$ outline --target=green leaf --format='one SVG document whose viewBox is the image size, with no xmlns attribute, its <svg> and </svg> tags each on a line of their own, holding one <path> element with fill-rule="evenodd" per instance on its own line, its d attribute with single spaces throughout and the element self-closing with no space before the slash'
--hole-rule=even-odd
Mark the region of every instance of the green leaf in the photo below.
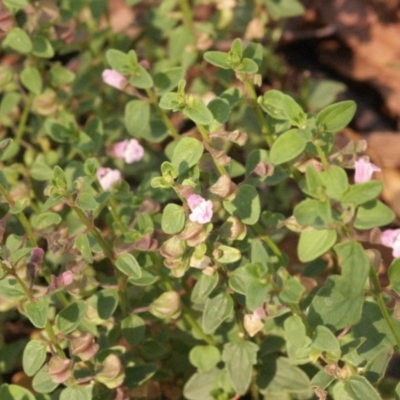
<svg viewBox="0 0 400 400">
<path fill-rule="evenodd" d="M 28 376 L 32 376 L 36 374 L 42 366 L 46 358 L 47 350 L 47 344 L 41 341 L 35 340 L 30 340 L 27 344 L 24 350 L 22 359 L 22 363 L 24 371 Z"/>
<path fill-rule="evenodd" d="M 157 91 L 159 95 L 161 95 L 171 91 L 178 85 L 179 81 L 184 78 L 184 72 L 183 68 L 179 67 L 175 67 L 163 71 L 158 73 L 154 77 L 154 84 Z"/>
<path fill-rule="evenodd" d="M 357 353 L 362 362 L 365 361 L 370 362 L 379 355 L 383 349 L 386 349 L 395 345 L 396 341 L 378 305 L 371 301 L 365 301 L 363 305 L 361 317 L 356 325 L 351 328 L 355 339 L 362 340 L 361 344 L 357 349 Z M 392 321 L 397 325 L 396 321 Z"/>
<path fill-rule="evenodd" d="M 224 208 L 232 215 L 236 216 L 242 222 L 247 225 L 252 225 L 256 224 L 259 219 L 261 210 L 260 201 L 259 196 L 257 190 L 253 186 L 246 184 L 239 186 L 235 198 L 231 201 L 224 201 L 223 204 Z"/>
<path fill-rule="evenodd" d="M 71 83 L 75 80 L 75 76 L 76 76 L 72 71 L 60 65 L 53 65 L 51 69 L 50 70 L 50 84 L 55 87 L 60 87 Z"/>
<path fill-rule="evenodd" d="M 90 188 L 87 189 L 80 192 L 76 204 L 76 205 L 83 210 L 92 211 L 96 210 L 98 208 L 99 204 L 94 197 L 94 196 L 91 192 Z"/>
<path fill-rule="evenodd" d="M 195 285 L 191 294 L 191 301 L 194 303 L 200 302 L 206 300 L 209 295 L 216 286 L 219 280 L 219 275 L 220 274 L 216 273 L 212 275 L 201 274 L 200 277 Z"/>
<path fill-rule="evenodd" d="M 130 77 L 129 82 L 131 85 L 140 89 L 147 89 L 152 87 L 153 85 L 153 81 L 150 75 L 146 70 L 145 68 L 140 65 L 137 66 L 137 71 Z"/>
<path fill-rule="evenodd" d="M 303 226 L 311 226 L 317 228 L 317 229 L 326 228 L 328 223 L 332 221 L 332 214 L 331 205 L 329 201 L 319 201 L 315 199 L 310 199 L 308 198 L 297 204 L 294 210 L 294 216 L 299 224 Z"/>
<path fill-rule="evenodd" d="M 332 276 L 327 279 L 325 286 L 317 292 L 312 301 L 308 316 L 308 320 L 312 326 L 324 325 L 336 331 L 355 324 L 360 320 L 363 306 L 364 296 L 358 292 L 354 293 L 350 284 L 340 276 Z"/>
<path fill-rule="evenodd" d="M 241 63 L 238 68 L 235 68 L 235 70 L 239 72 L 253 74 L 257 72 L 259 67 L 257 63 L 251 59 L 247 58 L 243 58 Z"/>
<path fill-rule="evenodd" d="M 176 234 L 182 231 L 184 227 L 185 221 L 185 214 L 182 206 L 170 203 L 164 208 L 162 216 L 161 225 L 163 231 L 168 234 Z"/>
<path fill-rule="evenodd" d="M 316 121 L 317 125 L 319 125 L 325 130 L 333 133 L 339 131 L 348 125 L 354 116 L 357 107 L 355 102 L 351 100 L 347 100 L 334 104 L 328 106 L 322 110 L 317 114 Z"/>
<path fill-rule="evenodd" d="M 368 381 L 365 377 L 361 376 L 353 375 L 344 383 L 345 389 L 348 394 L 352 399 L 357 400 L 362 400 L 366 399 L 371 400 L 381 400 L 381 397 L 372 385 Z"/>
<path fill-rule="evenodd" d="M 292 364 L 292 362 L 288 359 L 283 357 L 275 358 L 270 356 L 261 367 L 257 376 L 256 381 L 261 393 L 268 399 L 274 395 L 276 399 L 287 399 L 294 396 L 307 399 L 312 398 L 313 392 L 310 385 L 310 380 L 305 372 L 301 369 Z"/>
<path fill-rule="evenodd" d="M 293 98 L 277 90 L 270 90 L 262 96 L 259 100 L 261 106 L 272 118 L 280 120 L 288 120 L 291 124 L 296 126 L 300 128 L 305 128 L 307 116 L 302 109 Z"/>
<path fill-rule="evenodd" d="M 9 92 L 4 94 L 1 100 L 0 109 L 0 116 L 5 116 L 11 112 L 15 107 L 17 107 L 19 102 L 21 98 L 21 94 L 14 92 Z"/>
<path fill-rule="evenodd" d="M 32 382 L 32 386 L 35 391 L 39 393 L 50 393 L 54 391 L 58 386 L 60 384 L 53 382 L 53 381 L 51 377 L 47 374 L 47 365 L 44 365 L 34 377 Z"/>
<path fill-rule="evenodd" d="M 125 379 L 123 384 L 129 388 L 133 389 L 141 385 L 145 382 L 149 380 L 156 372 L 159 368 L 156 363 L 147 363 L 145 364 L 138 364 L 131 367 L 126 368 L 125 373 Z"/>
<path fill-rule="evenodd" d="M 326 253 L 335 243 L 337 238 L 337 234 L 336 230 L 314 230 L 301 232 L 299 241 L 298 246 L 298 254 L 300 261 L 304 262 L 308 262 L 313 260 Z"/>
<path fill-rule="evenodd" d="M 90 400 L 94 397 L 92 397 L 91 388 L 90 386 L 86 387 L 78 386 L 70 386 L 66 388 L 60 393 L 60 395 L 59 400 Z"/>
<path fill-rule="evenodd" d="M 46 119 L 44 126 L 45 130 L 51 138 L 55 141 L 59 143 L 70 143 L 77 140 L 78 137 L 76 129 L 73 126 L 64 124 L 51 119 Z"/>
<path fill-rule="evenodd" d="M 125 253 L 117 257 L 115 264 L 115 265 L 118 269 L 129 277 L 140 278 L 142 273 L 142 271 L 136 259 L 133 255 L 129 253 Z"/>
<path fill-rule="evenodd" d="M 205 334 L 209 334 L 213 333 L 221 324 L 221 323 L 232 315 L 233 307 L 233 301 L 230 295 L 226 293 L 220 293 L 212 299 L 208 298 L 205 303 L 205 306 L 202 318 L 202 328 Z"/>
<path fill-rule="evenodd" d="M 294 346 L 298 348 L 303 348 L 309 345 L 311 341 L 306 332 L 306 328 L 300 316 L 293 315 L 284 320 L 284 325 L 285 335 L 288 341 Z"/>
<path fill-rule="evenodd" d="M 47 211 L 41 213 L 36 217 L 32 223 L 33 227 L 39 230 L 43 230 L 53 225 L 57 225 L 62 221 L 62 217 L 57 213 Z"/>
<path fill-rule="evenodd" d="M 267 1 L 264 3 L 266 7 L 268 12 L 272 18 L 277 20 L 287 18 L 303 15 L 305 11 L 305 9 L 301 2 L 297 0 L 275 0 L 273 1 Z"/>
<path fill-rule="evenodd" d="M 306 146 L 308 141 L 304 137 L 301 130 L 297 129 L 293 129 L 286 132 L 279 136 L 277 140 L 273 144 L 270 153 L 270 158 L 273 165 L 279 165 L 292 160 L 299 156 L 304 150 Z"/>
<path fill-rule="evenodd" d="M 70 333 L 78 327 L 85 315 L 87 310 L 87 305 L 84 301 L 80 300 L 76 300 L 68 306 L 63 309 L 59 313 L 56 317 L 56 325 L 60 332 L 64 334 Z"/>
<path fill-rule="evenodd" d="M 142 273 L 140 278 L 131 277 L 127 280 L 134 285 L 139 286 L 148 286 L 154 284 L 158 279 L 159 281 L 159 276 L 153 272 L 142 269 Z"/>
<path fill-rule="evenodd" d="M 183 114 L 185 115 L 197 124 L 206 125 L 210 124 L 213 120 L 213 115 L 211 111 L 207 107 L 200 99 L 194 98 L 190 104 L 183 108 Z"/>
<path fill-rule="evenodd" d="M 123 336 L 128 342 L 131 346 L 135 346 L 141 343 L 145 336 L 145 323 L 142 318 L 135 314 L 131 314 L 122 320 L 121 327 L 121 332 Z"/>
<path fill-rule="evenodd" d="M 95 303 L 98 314 L 101 319 L 105 320 L 109 320 L 114 313 L 118 305 L 118 293 L 117 289 L 113 289 L 105 289 L 101 290 L 94 295 Z"/>
<path fill-rule="evenodd" d="M 325 185 L 326 189 L 326 194 L 332 199 L 339 200 L 344 192 L 348 189 L 349 185 L 348 182 L 348 178 L 345 170 L 337 166 L 331 166 L 329 169 L 320 173 L 320 176 Z"/>
<path fill-rule="evenodd" d="M 354 224 L 354 227 L 358 229 L 363 230 L 371 229 L 375 227 L 383 226 L 387 225 L 393 221 L 395 217 L 394 212 L 387 206 L 378 200 L 373 200 L 363 204 L 359 206 Z"/>
<path fill-rule="evenodd" d="M 111 68 L 123 75 L 129 75 L 133 74 L 137 72 L 138 63 L 135 51 L 130 51 L 128 55 L 118 50 L 113 49 L 109 49 L 106 53 L 106 58 Z"/>
<path fill-rule="evenodd" d="M 250 386 L 253 369 L 253 365 L 257 363 L 256 355 L 259 348 L 256 344 L 249 341 L 241 341 L 237 343 L 226 343 L 223 348 L 222 359 L 225 363 L 229 378 L 232 386 L 237 394 L 245 394 Z"/>
<path fill-rule="evenodd" d="M 49 307 L 49 297 L 42 297 L 36 301 L 27 303 L 25 306 L 25 313 L 33 325 L 38 328 L 44 328 L 47 322 L 47 318 Z"/>
<path fill-rule="evenodd" d="M 262 45 L 258 43 L 256 43 L 250 42 L 246 47 L 243 52 L 243 57 L 252 60 L 257 64 L 258 68 L 261 67 L 262 62 L 263 58 L 263 54 L 264 50 Z"/>
<path fill-rule="evenodd" d="M 396 293 L 400 295 L 400 260 L 399 258 L 395 258 L 391 263 L 389 267 L 388 274 L 390 282 L 390 286 Z"/>
<path fill-rule="evenodd" d="M 231 109 L 228 101 L 217 97 L 211 100 L 207 106 L 212 113 L 213 117 L 213 121 L 210 124 L 209 129 L 210 127 L 210 132 L 214 132 L 226 122 L 228 121 Z"/>
<path fill-rule="evenodd" d="M 316 329 L 311 346 L 314 349 L 324 352 L 332 353 L 338 357 L 340 356 L 340 345 L 338 340 L 331 330 L 324 326 L 317 326 Z"/>
<path fill-rule="evenodd" d="M 15 27 L 10 31 L 9 31 L 5 39 L 3 40 L 2 47 L 10 48 L 22 54 L 28 54 L 32 49 L 32 43 L 29 37 L 26 32 L 24 32 L 21 28 Z"/>
<path fill-rule="evenodd" d="M 32 40 L 32 54 L 38 57 L 45 58 L 51 58 L 54 56 L 55 52 L 52 46 L 50 41 L 45 37 L 40 35 L 36 35 Z"/>
<path fill-rule="evenodd" d="M 1 400 L 35 400 L 35 396 L 28 390 L 25 388 L 18 385 L 12 384 L 2 384 L 0 388 L 0 396 Z"/>
<path fill-rule="evenodd" d="M 357 184 L 350 186 L 341 198 L 341 203 L 344 205 L 352 205 L 356 207 L 369 201 L 374 200 L 380 195 L 383 189 L 383 185 L 381 181 L 375 180 L 370 180 L 372 181 Z"/>
<path fill-rule="evenodd" d="M 148 102 L 141 100 L 131 100 L 125 105 L 124 120 L 125 126 L 129 134 L 134 137 L 140 138 L 145 136 L 149 130 L 150 116 L 150 107 Z"/>
<path fill-rule="evenodd" d="M 196 165 L 197 165 L 204 151 L 204 147 L 202 143 L 198 140 L 190 137 L 185 137 L 180 139 L 174 149 L 171 162 L 173 166 L 178 172 L 179 175 L 183 175 L 185 173 L 191 168 Z"/>
<path fill-rule="evenodd" d="M 279 293 L 279 297 L 281 301 L 288 304 L 293 303 L 299 303 L 304 292 L 305 292 L 305 288 L 304 287 L 300 282 L 297 277 L 291 277 L 285 282 L 283 286 L 283 290 Z"/>
<path fill-rule="evenodd" d="M 224 69 L 231 69 L 231 65 L 228 61 L 228 54 L 223 52 L 217 51 L 209 51 L 205 53 L 204 54 L 204 59 L 211 64 Z"/>
<path fill-rule="evenodd" d="M 221 372 L 216 368 L 212 370 L 207 372 L 203 371 L 198 372 L 191 376 L 191 377 L 186 383 L 183 390 L 183 394 L 185 399 L 190 400 L 213 400 L 216 398 L 210 393 L 215 389 L 216 383 L 218 376 Z"/>
<path fill-rule="evenodd" d="M 32 67 L 25 67 L 22 71 L 20 75 L 20 79 L 23 85 L 31 92 L 37 95 L 39 95 L 42 91 L 42 87 L 43 85 L 41 76 L 39 71 L 37 68 L 30 66 Z"/>
<path fill-rule="evenodd" d="M 189 354 L 189 359 L 192 365 L 200 370 L 205 371 L 210 371 L 215 368 L 219 361 L 220 361 L 221 357 L 220 353 L 217 347 L 210 345 L 199 345 L 192 348 Z"/>
<path fill-rule="evenodd" d="M 359 242 L 355 241 L 351 241 L 343 243 L 337 244 L 334 249 L 338 256 L 340 265 L 342 270 L 342 276 L 348 283 L 351 288 L 353 294 L 360 293 L 364 290 L 365 284 L 369 274 L 370 262 L 363 248 Z"/>
<path fill-rule="evenodd" d="M 17 13 L 15 12 L 24 8 L 29 4 L 29 0 L 3 0 L 3 3 L 7 10 L 14 14 Z"/>
<path fill-rule="evenodd" d="M 78 251 L 82 254 L 85 261 L 89 263 L 89 264 L 93 263 L 93 259 L 91 246 L 87 234 L 81 234 L 76 238 L 75 242 L 75 246 Z"/>
<path fill-rule="evenodd" d="M 26 297 L 26 294 L 16 279 L 12 278 L 5 278 L 1 280 L 0 281 L 0 292 L 2 296 L 10 300 L 22 299 Z"/>
</svg>

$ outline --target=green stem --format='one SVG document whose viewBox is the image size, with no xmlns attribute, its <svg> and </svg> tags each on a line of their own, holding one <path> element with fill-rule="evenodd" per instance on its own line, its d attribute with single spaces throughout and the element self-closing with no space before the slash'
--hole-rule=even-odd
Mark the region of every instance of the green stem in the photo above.
<svg viewBox="0 0 400 400">
<path fill-rule="evenodd" d="M 269 147 L 272 147 L 273 141 L 272 137 L 265 118 L 259 105 L 257 101 L 257 95 L 252 84 L 248 80 L 245 76 L 243 79 L 244 84 L 249 95 L 251 100 L 251 104 L 262 132 L 266 140 Z"/>
<path fill-rule="evenodd" d="M 210 145 L 211 142 L 207 131 L 205 127 L 204 126 L 200 124 L 196 124 L 201 135 L 203 139 L 206 143 Z M 213 159 L 215 165 L 218 171 L 221 176 L 227 174 L 225 169 L 224 166 L 220 165 L 218 161 L 213 155 L 214 154 L 210 153 Z"/>
<path fill-rule="evenodd" d="M 63 358 L 67 358 L 63 350 L 59 344 L 57 337 L 55 333 L 52 325 L 47 318 L 45 326 L 45 330 L 50 340 L 53 344 L 56 350 L 58 355 Z M 35 302 L 36 300 L 26 284 L 13 269 L 6 267 L 3 264 L 3 268 L 11 275 L 14 276 L 21 287 L 27 296 L 30 302 Z"/>
<path fill-rule="evenodd" d="M 96 241 L 102 249 L 106 257 L 110 259 L 113 264 L 115 260 L 115 255 L 112 249 L 105 240 L 100 232 L 95 227 L 92 222 L 82 210 L 73 204 L 72 208 L 77 214 L 80 219 L 85 224 L 89 231 L 94 237 Z"/>
<path fill-rule="evenodd" d="M 330 164 L 325 154 L 320 146 L 314 142 L 313 141 L 314 146 L 315 146 L 319 157 L 323 165 L 324 169 L 324 170 L 328 170 L 330 168 Z"/>
<path fill-rule="evenodd" d="M 146 89 L 146 92 L 149 98 L 152 103 L 156 108 L 164 123 L 167 127 L 169 131 L 169 132 L 174 139 L 178 139 L 179 138 L 179 134 L 175 127 L 166 113 L 165 110 L 160 107 L 158 103 L 157 98 L 153 91 L 149 89 Z"/>
<path fill-rule="evenodd" d="M 77 214 L 78 216 L 88 229 L 102 249 L 106 257 L 110 260 L 114 267 L 118 283 L 118 290 L 120 301 L 120 305 L 123 316 L 128 315 L 129 309 L 129 303 L 126 288 L 127 277 L 116 267 L 116 258 L 115 254 L 113 250 L 108 244 L 103 237 L 100 231 L 94 226 L 92 222 L 81 209 L 73 205 L 72 208 Z"/>
<path fill-rule="evenodd" d="M 26 127 L 26 125 L 31 107 L 33 99 L 33 95 L 34 94 L 30 93 L 27 98 L 25 104 L 21 118 L 16 132 L 15 137 L 18 143 L 20 142 Z"/>
<path fill-rule="evenodd" d="M 183 14 L 183 18 L 185 26 L 191 31 L 193 32 L 194 31 L 194 27 L 193 16 L 190 5 L 188 1 L 189 0 L 180 0 L 180 8 Z"/>
<path fill-rule="evenodd" d="M 281 251 L 274 241 L 265 233 L 263 229 L 258 222 L 257 224 L 253 225 L 253 228 L 259 236 L 261 240 L 263 240 L 278 258 L 282 265 L 284 264 L 284 259 L 283 255 Z"/>
<path fill-rule="evenodd" d="M 369 275 L 375 288 L 374 293 L 377 299 L 378 305 L 387 324 L 395 339 L 397 347 L 398 353 L 400 350 L 400 334 L 397 329 L 390 314 L 389 313 L 387 308 L 383 297 L 382 290 L 378 277 L 374 269 L 371 266 Z"/>
<path fill-rule="evenodd" d="M 110 197 L 107 202 L 108 209 L 110 212 L 115 222 L 118 226 L 121 231 L 121 233 L 125 233 L 127 230 L 125 226 L 119 216 L 116 210 L 117 206 L 117 205 L 114 198 L 112 197 Z"/>
</svg>

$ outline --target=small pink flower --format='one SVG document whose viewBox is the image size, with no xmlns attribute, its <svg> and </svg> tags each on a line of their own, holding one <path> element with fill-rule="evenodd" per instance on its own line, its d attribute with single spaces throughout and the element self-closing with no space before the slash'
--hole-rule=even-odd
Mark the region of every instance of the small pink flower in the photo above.
<svg viewBox="0 0 400 400">
<path fill-rule="evenodd" d="M 191 194 L 187 199 L 189 207 L 192 212 L 189 216 L 189 219 L 194 222 L 197 222 L 201 224 L 205 224 L 211 221 L 213 213 L 213 205 L 210 200 L 206 200 L 200 196 L 195 194 Z"/>
<path fill-rule="evenodd" d="M 113 151 L 115 156 L 119 158 L 123 158 L 129 164 L 134 162 L 139 161 L 143 158 L 144 154 L 144 150 L 140 143 L 135 139 L 129 139 L 131 140 L 126 140 L 116 143 L 113 147 Z"/>
<path fill-rule="evenodd" d="M 128 82 L 128 80 L 122 75 L 116 71 L 111 69 L 105 69 L 102 73 L 102 78 L 105 83 L 119 90 L 120 90 L 124 89 Z"/>
<path fill-rule="evenodd" d="M 97 172 L 96 176 L 100 184 L 104 190 L 106 190 L 110 188 L 114 183 L 121 180 L 122 179 L 120 171 L 118 170 L 108 168 L 100 167 Z"/>
<path fill-rule="evenodd" d="M 261 306 L 257 308 L 253 311 L 253 317 L 257 319 L 263 319 L 267 318 L 267 316 L 263 306 Z"/>
<path fill-rule="evenodd" d="M 381 169 L 374 164 L 368 161 L 370 160 L 362 158 L 355 162 L 355 174 L 354 179 L 356 183 L 361 183 L 370 181 L 372 177 L 373 172 L 381 172 Z"/>
<path fill-rule="evenodd" d="M 393 249 L 392 253 L 393 257 L 398 258 L 400 257 L 400 229 L 394 229 L 396 230 L 388 229 L 390 230 L 383 231 L 381 235 L 381 241 L 384 246 L 390 247 Z"/>
</svg>

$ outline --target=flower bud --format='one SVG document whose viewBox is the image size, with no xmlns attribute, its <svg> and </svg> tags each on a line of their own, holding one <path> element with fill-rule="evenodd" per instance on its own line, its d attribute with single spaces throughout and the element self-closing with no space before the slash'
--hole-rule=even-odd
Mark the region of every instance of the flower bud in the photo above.
<svg viewBox="0 0 400 400">
<path fill-rule="evenodd" d="M 122 364 L 118 356 L 114 354 L 110 354 L 103 360 L 100 371 L 97 374 L 95 378 L 98 382 L 102 383 L 110 389 L 113 389 L 121 385 L 125 377 L 125 375 Z"/>
<path fill-rule="evenodd" d="M 239 219 L 233 216 L 230 216 L 224 223 L 221 227 L 220 230 L 221 235 L 231 240 L 242 240 L 246 237 L 247 233 L 247 229 L 246 225 L 242 223 Z"/>
<path fill-rule="evenodd" d="M 62 358 L 55 353 L 50 360 L 47 367 L 47 373 L 51 378 L 54 383 L 60 384 L 65 382 L 72 377 L 72 367 L 73 363 L 72 359 Z"/>
<path fill-rule="evenodd" d="M 121 174 L 119 170 L 101 167 L 100 167 L 97 172 L 96 176 L 101 186 L 104 190 L 107 190 L 111 188 L 114 184 L 122 179 L 122 178 Z"/>
<path fill-rule="evenodd" d="M 33 103 L 33 110 L 38 114 L 44 116 L 49 116 L 55 113 L 58 109 L 57 96 L 56 92 L 51 89 L 47 88 L 39 95 L 35 96 Z"/>
<path fill-rule="evenodd" d="M 177 292 L 173 291 L 169 291 L 164 293 L 151 303 L 149 311 L 155 316 L 161 319 L 172 318 L 176 318 L 180 315 L 181 309 L 180 298 Z"/>
<path fill-rule="evenodd" d="M 203 229 L 203 225 L 198 224 L 198 223 L 187 220 L 183 231 L 177 236 L 182 240 L 190 247 L 195 247 L 199 245 L 205 241 L 208 237 L 209 233 Z"/>
<path fill-rule="evenodd" d="M 259 331 L 263 329 L 264 325 L 264 323 L 259 318 L 252 314 L 246 314 L 244 318 L 244 327 L 246 331 L 249 335 L 251 337 L 255 336 Z"/>
<path fill-rule="evenodd" d="M 189 267 L 189 258 L 185 257 L 184 258 L 170 259 L 165 259 L 163 263 L 166 268 L 170 269 L 174 277 L 179 278 L 183 276 Z"/>
<path fill-rule="evenodd" d="M 212 185 L 209 189 L 210 192 L 224 199 L 230 196 L 235 196 L 237 190 L 237 186 L 232 181 L 228 174 L 223 174 L 217 181 L 217 182 Z"/>
<path fill-rule="evenodd" d="M 102 73 L 102 78 L 104 82 L 105 83 L 119 90 L 124 90 L 128 83 L 128 80 L 122 75 L 116 71 L 111 69 L 105 69 Z"/>
<path fill-rule="evenodd" d="M 164 242 L 160 249 L 160 251 L 161 255 L 167 258 L 173 258 L 173 259 L 181 257 L 184 253 L 186 248 L 185 243 L 176 236 L 172 236 L 171 238 Z"/>
<path fill-rule="evenodd" d="M 99 349 L 99 345 L 94 342 L 94 336 L 89 333 L 83 333 L 78 336 L 74 336 L 70 341 L 71 349 L 71 353 L 79 357 L 82 361 L 86 361 L 92 358 L 97 353 Z"/>
</svg>

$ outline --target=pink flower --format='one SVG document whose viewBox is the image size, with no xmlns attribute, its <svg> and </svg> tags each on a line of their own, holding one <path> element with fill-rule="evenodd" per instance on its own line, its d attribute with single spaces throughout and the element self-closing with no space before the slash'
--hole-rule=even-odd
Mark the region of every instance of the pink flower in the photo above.
<svg viewBox="0 0 400 400">
<path fill-rule="evenodd" d="M 96 176 L 100 184 L 104 190 L 106 190 L 110 188 L 114 183 L 121 180 L 122 179 L 120 171 L 118 170 L 108 168 L 100 167 L 97 172 Z"/>
<path fill-rule="evenodd" d="M 356 183 L 361 183 L 370 181 L 372 176 L 373 172 L 381 172 L 381 169 L 374 164 L 368 161 L 370 160 L 362 158 L 355 162 L 355 174 L 354 179 Z"/>
<path fill-rule="evenodd" d="M 116 71 L 111 69 L 105 69 L 102 73 L 102 78 L 105 83 L 119 90 L 120 90 L 124 89 L 128 82 L 128 80 L 122 75 Z"/>
<path fill-rule="evenodd" d="M 113 147 L 113 151 L 116 157 L 123 158 L 129 164 L 134 162 L 139 161 L 143 158 L 144 154 L 144 150 L 140 143 L 135 139 L 129 139 L 131 140 L 126 140 L 116 143 Z"/>
<path fill-rule="evenodd" d="M 205 224 L 211 221 L 213 213 L 213 205 L 210 200 L 206 200 L 200 196 L 195 194 L 191 194 L 187 199 L 189 207 L 192 212 L 189 216 L 189 219 L 194 222 L 197 222 L 201 224 Z"/>
<path fill-rule="evenodd" d="M 394 229 L 396 230 L 388 229 L 390 230 L 383 231 L 381 235 L 381 241 L 384 246 L 390 247 L 393 249 L 392 253 L 393 257 L 398 258 L 400 257 L 400 229 Z"/>
</svg>

